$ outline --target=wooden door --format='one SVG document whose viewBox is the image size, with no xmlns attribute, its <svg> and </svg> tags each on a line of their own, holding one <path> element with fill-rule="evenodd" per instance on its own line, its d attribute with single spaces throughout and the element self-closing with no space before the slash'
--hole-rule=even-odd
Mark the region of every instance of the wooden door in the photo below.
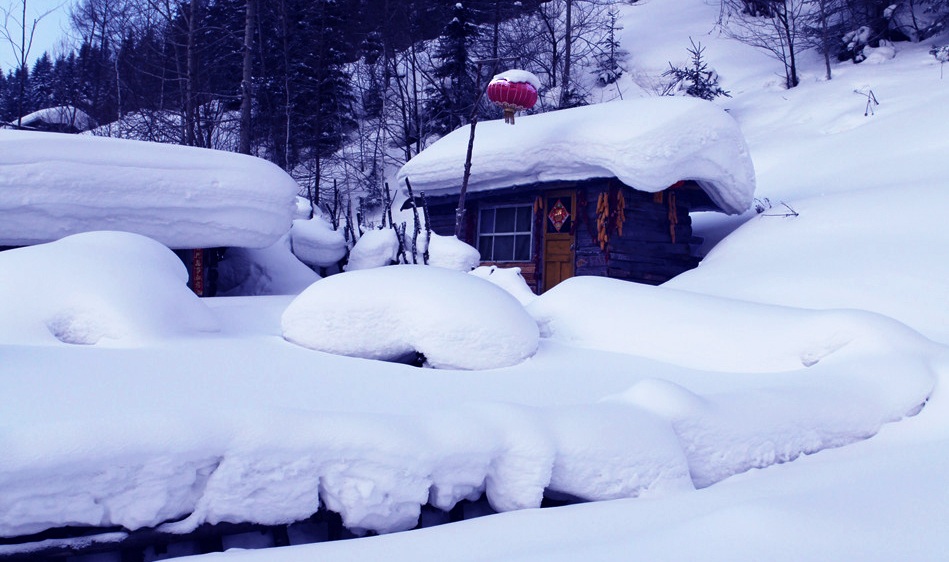
<svg viewBox="0 0 949 562">
<path fill-rule="evenodd" d="M 572 190 L 559 190 L 545 193 L 544 209 L 545 219 L 543 262 L 543 290 L 547 291 L 562 281 L 574 275 L 575 251 L 575 236 L 574 232 L 576 199 L 576 192 Z"/>
</svg>

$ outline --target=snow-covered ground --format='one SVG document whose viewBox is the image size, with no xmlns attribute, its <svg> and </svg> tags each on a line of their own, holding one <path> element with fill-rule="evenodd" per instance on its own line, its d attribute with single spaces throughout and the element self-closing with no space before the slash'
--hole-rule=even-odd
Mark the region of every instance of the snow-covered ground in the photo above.
<svg viewBox="0 0 949 562">
<path fill-rule="evenodd" d="M 697 0 L 691 8 L 655 1 L 625 7 L 623 40 L 633 67 L 620 87 L 629 98 L 668 66 L 684 62 L 689 36 L 699 40 L 733 98 L 716 101 L 734 116 L 745 134 L 757 174 L 757 197 L 773 203 L 763 214 L 697 216 L 695 226 L 711 239 L 742 225 L 716 245 L 698 268 L 658 288 L 592 278 L 571 279 L 536 299 L 521 297 L 522 309 L 489 282 L 519 293 L 516 274 L 481 271 L 460 281 L 446 271 L 435 292 L 401 267 L 369 279 L 359 270 L 315 282 L 313 295 L 196 299 L 183 285 L 183 267 L 147 238 L 125 234 L 81 235 L 52 244 L 0 253 L 0 536 L 12 536 L 64 525 L 147 527 L 174 520 L 172 530 L 186 531 L 206 522 L 247 521 L 275 524 L 307 517 L 322 501 L 351 527 L 385 532 L 411 528 L 423 502 L 443 508 L 484 493 L 499 515 L 410 532 L 264 551 L 228 551 L 201 560 L 707 560 L 940 560 L 949 546 L 949 394 L 949 273 L 941 215 L 949 200 L 943 158 L 949 143 L 937 124 L 949 122 L 949 87 L 927 45 L 898 44 L 894 59 L 834 66 L 834 80 L 824 81 L 821 60 L 805 57 L 802 86 L 784 91 L 775 62 L 743 45 L 709 34 L 718 10 Z M 465 324 L 459 313 L 477 306 L 497 312 L 479 327 L 525 314 L 537 323 L 539 339 L 531 357 L 489 370 L 424 369 L 307 349 L 282 337 L 300 313 L 318 323 L 322 306 L 369 350 L 384 334 L 419 346 L 446 336 L 431 327 L 436 316 L 449 328 Z M 555 509 L 536 510 L 545 489 L 600 501 Z M 477 282 L 477 303 L 459 297 L 457 310 L 427 311 L 428 302 L 466 293 Z M 453 348 L 457 356 L 497 356 L 500 344 L 484 337 L 482 349 Z M 872 116 L 863 114 L 869 89 L 880 102 Z M 360 307 L 368 284 L 376 318 Z M 353 275 L 352 295 L 338 289 Z M 783 201 L 800 215 L 785 217 Z"/>
</svg>

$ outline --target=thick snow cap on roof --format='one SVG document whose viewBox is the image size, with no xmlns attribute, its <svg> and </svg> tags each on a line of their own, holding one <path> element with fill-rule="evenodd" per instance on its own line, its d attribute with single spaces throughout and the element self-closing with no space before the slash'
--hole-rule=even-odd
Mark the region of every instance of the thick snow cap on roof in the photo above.
<svg viewBox="0 0 949 562">
<path fill-rule="evenodd" d="M 78 131 L 85 131 L 92 128 L 95 122 L 87 113 L 73 106 L 57 106 L 38 110 L 20 118 L 18 123 L 24 127 L 34 127 L 43 123 L 53 125 L 69 126 Z"/>
<path fill-rule="evenodd" d="M 722 109 L 711 102 L 688 97 L 660 97 L 606 103 L 526 116 L 510 127 L 501 120 L 478 123 L 474 145 L 468 192 L 474 192 L 551 181 L 571 181 L 602 177 L 615 177 L 635 189 L 650 192 L 660 191 L 681 180 L 694 180 L 725 213 L 741 213 L 751 205 L 755 187 L 754 169 L 746 143 L 736 121 Z M 402 167 L 396 178 L 401 186 L 407 176 L 415 191 L 425 191 L 429 196 L 456 193 L 460 190 L 470 127 L 465 126 L 447 135 L 413 158 Z"/>
<path fill-rule="evenodd" d="M 97 230 L 120 230 L 148 236 L 173 249 L 230 246 L 258 248 L 271 245 L 290 229 L 298 186 L 293 179 L 278 167 L 260 158 L 208 149 L 100 137 L 4 130 L 0 130 L 0 245 L 27 245 L 52 241 L 75 233 Z"/>
</svg>

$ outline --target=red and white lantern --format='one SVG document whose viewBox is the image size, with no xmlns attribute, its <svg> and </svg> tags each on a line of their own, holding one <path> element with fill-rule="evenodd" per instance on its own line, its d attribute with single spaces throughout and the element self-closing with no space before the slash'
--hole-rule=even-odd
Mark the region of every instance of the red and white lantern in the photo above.
<svg viewBox="0 0 949 562">
<path fill-rule="evenodd" d="M 494 77 L 488 85 L 487 90 L 488 98 L 503 109 L 505 122 L 514 125 L 514 115 L 516 111 L 522 111 L 532 108 L 537 102 L 540 83 L 536 76 L 529 72 L 521 70 L 510 70 Z"/>
</svg>

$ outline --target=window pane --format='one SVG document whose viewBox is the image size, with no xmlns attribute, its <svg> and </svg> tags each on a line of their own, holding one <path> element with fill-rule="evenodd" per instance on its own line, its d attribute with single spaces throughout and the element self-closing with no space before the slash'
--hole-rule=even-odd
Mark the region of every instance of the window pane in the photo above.
<svg viewBox="0 0 949 562">
<path fill-rule="evenodd" d="M 502 236 L 494 236 L 494 253 L 493 257 L 494 261 L 513 261 L 514 255 L 514 235 L 506 235 Z"/>
<path fill-rule="evenodd" d="M 532 228 L 531 222 L 532 214 L 532 208 L 529 206 L 516 207 L 516 232 L 527 233 L 531 232 Z"/>
<path fill-rule="evenodd" d="M 515 230 L 515 207 L 502 207 L 496 209 L 496 217 L 495 232 L 513 233 Z"/>
<path fill-rule="evenodd" d="M 529 235 L 516 235 L 515 240 L 514 259 L 517 261 L 530 261 L 530 246 L 531 236 Z"/>
<path fill-rule="evenodd" d="M 489 236 L 481 236 L 479 239 L 479 247 L 478 247 L 481 257 L 481 261 L 493 261 L 492 252 L 492 247 L 493 237 Z"/>
<path fill-rule="evenodd" d="M 479 233 L 494 233 L 494 209 L 483 209 L 480 213 L 480 220 Z"/>
</svg>

